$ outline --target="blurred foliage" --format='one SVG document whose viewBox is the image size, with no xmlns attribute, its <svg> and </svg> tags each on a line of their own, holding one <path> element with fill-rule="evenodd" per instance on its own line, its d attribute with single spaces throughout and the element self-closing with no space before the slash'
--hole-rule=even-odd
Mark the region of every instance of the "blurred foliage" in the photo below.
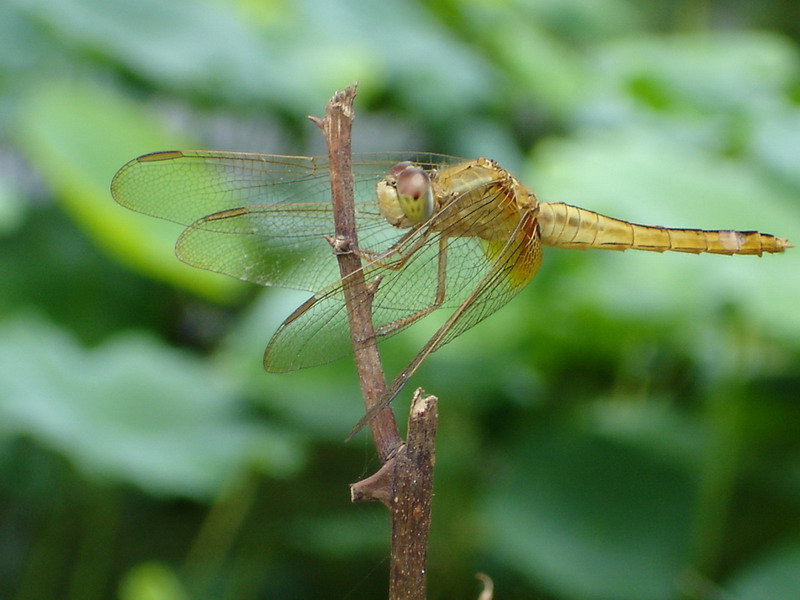
<svg viewBox="0 0 800 600">
<path fill-rule="evenodd" d="M 389 525 L 381 506 L 349 506 L 346 486 L 375 467 L 369 440 L 340 443 L 361 410 L 350 361 L 277 377 L 261 371 L 261 352 L 271 332 L 305 296 L 281 290 L 262 290 L 179 264 L 171 249 L 181 228 L 124 211 L 107 190 L 115 170 L 138 153 L 192 147 L 288 154 L 321 153 L 323 142 L 304 116 L 321 113 L 331 93 L 358 79 L 355 150 L 421 150 L 494 158 L 520 175 L 544 200 L 563 201 L 635 221 L 685 227 L 757 229 L 800 241 L 800 7 L 789 0 L 749 3 L 732 0 L 636 3 L 629 0 L 387 1 L 10 0 L 0 10 L 0 597 L 25 600 L 385 597 Z M 800 251 L 761 258 L 550 251 L 534 284 L 515 301 L 429 360 L 413 381 L 442 397 L 429 575 L 432 598 L 478 597 L 477 570 L 494 578 L 497 598 L 564 599 L 795 598 L 800 580 Z M 396 372 L 430 335 L 432 326 L 422 325 L 385 345 L 388 372 Z"/>
</svg>

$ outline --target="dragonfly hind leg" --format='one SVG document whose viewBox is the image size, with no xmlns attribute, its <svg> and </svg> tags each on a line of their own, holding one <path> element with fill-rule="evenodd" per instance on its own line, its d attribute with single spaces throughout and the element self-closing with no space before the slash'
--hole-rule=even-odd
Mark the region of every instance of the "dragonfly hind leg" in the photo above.
<svg viewBox="0 0 800 600">
<path fill-rule="evenodd" d="M 438 243 L 439 245 L 437 271 L 437 284 L 436 293 L 433 301 L 430 305 L 407 316 L 382 325 L 376 329 L 376 336 L 378 339 L 386 337 L 416 322 L 441 307 L 445 299 L 446 293 L 447 249 L 447 240 L 444 236 L 440 236 Z"/>
</svg>

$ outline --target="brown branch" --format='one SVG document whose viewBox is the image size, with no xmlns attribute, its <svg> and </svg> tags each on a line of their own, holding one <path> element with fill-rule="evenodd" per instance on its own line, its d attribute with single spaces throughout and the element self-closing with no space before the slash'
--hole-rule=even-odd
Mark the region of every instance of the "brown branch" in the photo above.
<svg viewBox="0 0 800 600">
<path fill-rule="evenodd" d="M 371 297 L 368 285 L 364 278 L 360 260 L 356 252 L 358 248 L 354 203 L 354 195 L 351 159 L 351 132 L 354 115 L 352 106 L 356 93 L 356 85 L 335 94 L 328 103 L 324 119 L 310 117 L 322 130 L 328 149 L 335 234 L 332 246 L 339 262 L 340 274 L 345 283 L 344 292 L 359 381 L 367 412 L 378 404 L 386 389 L 385 377 L 376 344 L 369 303 L 362 300 Z M 402 442 L 392 410 L 388 407 L 376 416 L 370 426 L 381 462 L 385 463 Z"/>
<path fill-rule="evenodd" d="M 426 566 L 428 537 L 431 519 L 431 506 L 433 483 L 433 468 L 435 461 L 435 437 L 438 420 L 437 399 L 419 388 L 415 391 L 408 423 L 408 441 L 373 475 L 351 486 L 351 497 L 354 502 L 371 501 L 380 501 L 389 508 L 392 520 L 392 542 L 390 572 L 390 600 L 423 600 L 426 596 Z"/>
<path fill-rule="evenodd" d="M 380 501 L 390 509 L 392 523 L 392 538 L 389 600 L 424 600 L 426 595 L 426 561 L 430 522 L 437 419 L 437 399 L 419 389 L 415 392 L 408 424 L 408 442 L 403 444 L 391 408 L 387 406 L 369 424 L 382 465 L 374 475 L 351 486 L 352 501 Z M 355 217 L 351 157 L 351 133 L 355 85 L 336 93 L 328 104 L 324 119 L 310 117 L 322 130 L 328 147 L 335 233 L 331 243 L 338 260 L 353 343 L 356 367 L 367 413 L 379 404 L 386 392 L 386 384 L 371 317 L 371 301 L 379 282 L 365 280 L 359 257 Z"/>
<path fill-rule="evenodd" d="M 390 600 L 426 599 L 426 565 L 428 541 L 431 518 L 431 507 L 433 483 L 433 468 L 435 461 L 435 436 L 438 419 L 437 400 L 436 396 L 427 396 L 419 387 L 415 392 L 410 412 L 407 444 L 401 448 L 395 461 L 393 493 L 390 508 L 392 516 L 392 546 L 390 568 Z"/>
</svg>

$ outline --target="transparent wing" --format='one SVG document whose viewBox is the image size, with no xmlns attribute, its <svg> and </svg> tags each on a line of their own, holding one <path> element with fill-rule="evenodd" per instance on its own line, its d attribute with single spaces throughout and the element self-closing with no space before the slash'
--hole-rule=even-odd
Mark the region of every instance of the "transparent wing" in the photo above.
<svg viewBox="0 0 800 600">
<path fill-rule="evenodd" d="M 455 236 L 454 227 L 463 232 L 465 219 L 469 220 L 470 214 L 460 214 L 460 220 L 452 227 L 437 228 L 437 224 L 450 222 L 447 208 L 393 247 L 379 259 L 366 264 L 362 270 L 366 281 L 377 283 L 372 301 L 373 324 L 379 340 L 390 336 L 440 308 L 455 308 L 460 316 L 427 352 L 428 354 L 470 328 L 504 304 L 532 278 L 539 264 L 539 250 L 534 217 L 518 215 L 516 229 L 509 232 L 510 240 L 491 242 L 475 237 Z M 348 353 L 350 348 L 342 282 L 338 282 L 313 297 L 288 318 L 273 337 L 265 353 L 265 367 L 271 371 L 288 371 L 331 361 Z M 501 201 L 507 194 L 497 186 L 487 186 L 480 204 L 473 204 L 473 214 L 485 224 L 487 217 L 508 221 L 509 204 Z"/>
<path fill-rule="evenodd" d="M 169 151 L 142 156 L 124 165 L 112 180 L 112 194 L 117 202 L 128 208 L 189 226 L 180 237 L 176 247 L 179 258 L 191 265 L 261 284 L 316 291 L 337 279 L 338 267 L 325 236 L 333 233 L 327 158 L 198 151 Z M 430 168 L 456 163 L 463 159 L 433 154 L 389 154 L 360 155 L 353 160 L 357 220 L 360 247 L 379 252 L 390 246 L 401 234 L 381 217 L 376 207 L 375 184 L 397 162 L 411 158 Z"/>
<path fill-rule="evenodd" d="M 380 401 L 363 416 L 347 436 L 348 440 L 356 434 L 393 400 L 427 357 L 435 351 L 481 321 L 507 303 L 536 275 L 542 258 L 538 227 L 533 211 L 523 214 L 513 235 L 506 244 L 494 243 L 489 244 L 489 251 L 492 256 L 491 263 L 481 280 L 447 320 L 399 375 L 392 381 Z"/>
<path fill-rule="evenodd" d="M 206 216 L 230 209 L 283 202 L 330 202 L 327 157 L 288 156 L 210 151 L 167 151 L 143 155 L 125 164 L 114 176 L 111 186 L 112 195 L 118 203 L 132 210 L 179 223 L 187 226 Z M 356 155 L 353 159 L 354 181 L 379 180 L 396 163 L 405 160 L 414 160 L 427 167 L 454 164 L 464 159 L 427 153 L 385 153 Z M 374 187 L 368 197 L 360 200 L 374 202 Z"/>
<path fill-rule="evenodd" d="M 542 254 L 535 215 L 531 212 L 524 212 L 513 235 L 507 242 L 491 242 L 486 246 L 490 261 L 479 283 L 457 308 L 453 315 L 440 329 L 429 344 L 428 354 L 448 343 L 496 311 L 508 302 L 528 284 L 535 275 L 541 263 Z"/>
<path fill-rule="evenodd" d="M 176 245 L 176 252 L 179 258 L 190 265 L 226 274 L 240 279 L 267 286 L 278 286 L 315 292 L 338 278 L 338 265 L 326 236 L 334 234 L 330 202 L 326 203 L 283 204 L 256 206 L 228 210 L 198 220 L 182 233 Z M 382 235 L 387 244 L 400 233 L 377 215 L 361 214 L 362 230 L 373 240 Z"/>
<path fill-rule="evenodd" d="M 327 159 L 323 157 L 301 157 L 220 152 L 192 151 L 167 151 L 141 156 L 124 165 L 113 178 L 111 187 L 112 195 L 118 203 L 130 209 L 185 225 L 189 225 L 201 218 L 218 212 L 247 206 L 288 201 L 322 201 L 327 187 Z"/>
</svg>

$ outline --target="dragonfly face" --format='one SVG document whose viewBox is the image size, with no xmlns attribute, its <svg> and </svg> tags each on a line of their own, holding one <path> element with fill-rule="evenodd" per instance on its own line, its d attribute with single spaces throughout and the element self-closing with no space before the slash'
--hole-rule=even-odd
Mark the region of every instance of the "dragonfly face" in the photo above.
<svg viewBox="0 0 800 600">
<path fill-rule="evenodd" d="M 407 228 L 424 222 L 434 213 L 434 200 L 431 177 L 435 177 L 435 171 L 431 174 L 427 173 L 423 168 L 409 161 L 403 161 L 392 167 L 386 177 L 379 182 L 376 190 L 379 210 L 389 223 L 399 228 Z"/>
</svg>

